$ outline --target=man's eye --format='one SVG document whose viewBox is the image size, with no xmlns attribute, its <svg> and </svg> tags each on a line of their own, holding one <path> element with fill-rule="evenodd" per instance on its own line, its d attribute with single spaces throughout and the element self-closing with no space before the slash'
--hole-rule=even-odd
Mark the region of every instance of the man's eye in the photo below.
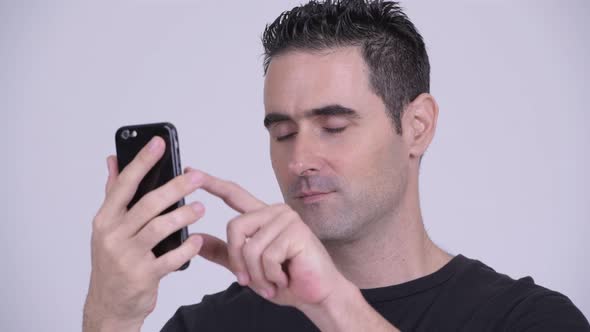
<svg viewBox="0 0 590 332">
<path fill-rule="evenodd" d="M 345 127 L 342 127 L 338 128 L 322 128 L 325 130 L 330 133 L 338 133 L 342 132 L 347 128 Z M 277 137 L 276 140 L 280 142 L 290 138 L 291 137 L 296 134 L 295 132 L 284 136 Z"/>
<path fill-rule="evenodd" d="M 324 128 L 327 132 L 334 133 L 339 133 L 345 130 L 347 128 L 345 127 L 342 127 L 338 128 Z"/>
<path fill-rule="evenodd" d="M 282 141 L 287 139 L 295 134 L 296 133 L 292 133 L 284 136 L 281 136 L 276 138 L 277 141 Z"/>
</svg>

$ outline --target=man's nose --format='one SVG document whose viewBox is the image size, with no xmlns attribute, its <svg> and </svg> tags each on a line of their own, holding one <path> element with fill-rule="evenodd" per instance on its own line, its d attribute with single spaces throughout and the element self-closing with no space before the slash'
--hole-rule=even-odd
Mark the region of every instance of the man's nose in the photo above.
<svg viewBox="0 0 590 332">
<path fill-rule="evenodd" d="M 322 164 L 318 143 L 313 141 L 313 139 L 304 137 L 303 135 L 296 135 L 291 157 L 289 164 L 289 169 L 292 174 L 298 176 L 305 176 L 312 175 L 320 171 Z"/>
</svg>

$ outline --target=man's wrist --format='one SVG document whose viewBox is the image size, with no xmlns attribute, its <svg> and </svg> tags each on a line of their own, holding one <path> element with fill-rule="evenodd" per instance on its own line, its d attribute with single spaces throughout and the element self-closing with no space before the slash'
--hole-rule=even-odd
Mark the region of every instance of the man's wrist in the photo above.
<svg viewBox="0 0 590 332">
<path fill-rule="evenodd" d="M 300 307 L 299 310 L 303 312 L 322 332 L 341 330 L 341 324 L 344 325 L 346 323 L 341 319 L 345 317 L 346 308 L 351 302 L 358 301 L 358 296 L 363 297 L 359 289 L 347 280 L 344 280 L 339 288 L 333 290 L 331 294 L 326 299 L 320 303 L 312 305 L 305 305 Z"/>
<path fill-rule="evenodd" d="M 84 309 L 83 316 L 83 332 L 96 332 L 111 331 L 134 332 L 140 331 L 144 321 L 127 321 L 108 317 L 101 313 L 92 309 L 92 307 L 87 304 Z"/>
<path fill-rule="evenodd" d="M 399 331 L 373 309 L 363 296 L 359 288 L 343 277 L 339 285 L 323 302 L 316 305 L 305 305 L 298 308 L 302 312 L 322 331 L 326 332 L 333 331 L 357 331 L 361 330 L 382 331 Z"/>
<path fill-rule="evenodd" d="M 106 320 L 104 321 L 85 321 L 83 327 L 83 332 L 105 332 L 110 331 L 133 332 L 138 332 L 141 330 L 142 324 L 132 323 L 127 322 L 111 321 Z"/>
</svg>

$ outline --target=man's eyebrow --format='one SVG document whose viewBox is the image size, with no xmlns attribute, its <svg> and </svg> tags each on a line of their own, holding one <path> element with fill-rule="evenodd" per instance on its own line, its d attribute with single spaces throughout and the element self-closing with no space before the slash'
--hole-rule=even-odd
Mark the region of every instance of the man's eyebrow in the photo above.
<svg viewBox="0 0 590 332">
<path fill-rule="evenodd" d="M 326 106 L 309 110 L 304 113 L 304 118 L 308 118 L 320 116 L 342 116 L 353 119 L 360 119 L 360 114 L 356 111 L 350 108 L 336 104 Z M 273 124 L 278 122 L 287 121 L 291 121 L 293 120 L 290 116 L 283 113 L 272 112 L 266 115 L 264 119 L 264 125 L 267 129 Z"/>
</svg>

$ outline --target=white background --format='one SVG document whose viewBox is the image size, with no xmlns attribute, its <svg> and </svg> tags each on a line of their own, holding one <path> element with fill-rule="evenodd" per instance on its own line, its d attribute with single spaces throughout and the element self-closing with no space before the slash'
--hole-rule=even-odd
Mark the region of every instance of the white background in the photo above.
<svg viewBox="0 0 590 332">
<path fill-rule="evenodd" d="M 267 132 L 263 129 L 261 34 L 265 24 L 300 1 L 81 1 L 0 1 L 0 105 L 2 132 L 0 248 L 2 255 L 0 279 L 0 331 L 79 331 L 90 269 L 89 243 L 92 219 L 101 202 L 106 175 L 105 156 L 114 153 L 114 132 L 120 125 L 160 121 L 174 122 L 179 131 L 183 163 L 235 181 L 268 203 L 282 201 L 269 160 Z M 422 164 L 421 197 L 426 227 L 435 242 L 452 253 L 475 258 L 516 279 L 530 274 L 540 284 L 566 294 L 590 317 L 590 247 L 588 243 L 590 214 L 590 137 L 588 107 L 590 7 L 589 1 L 479 1 L 408 1 L 402 5 L 425 38 L 432 64 L 432 91 L 441 108 L 436 136 Z M 231 273 L 198 257 L 187 271 L 171 275 L 162 281 L 158 306 L 146 322 L 144 331 L 157 331 L 180 305 L 199 302 L 203 295 L 225 289 L 235 279 Z M 209 232 L 225 239 L 225 223 L 236 214 L 217 199 L 199 192 L 187 199 L 203 201 L 208 211 L 205 217 L 190 229 L 194 232 Z"/>
</svg>

